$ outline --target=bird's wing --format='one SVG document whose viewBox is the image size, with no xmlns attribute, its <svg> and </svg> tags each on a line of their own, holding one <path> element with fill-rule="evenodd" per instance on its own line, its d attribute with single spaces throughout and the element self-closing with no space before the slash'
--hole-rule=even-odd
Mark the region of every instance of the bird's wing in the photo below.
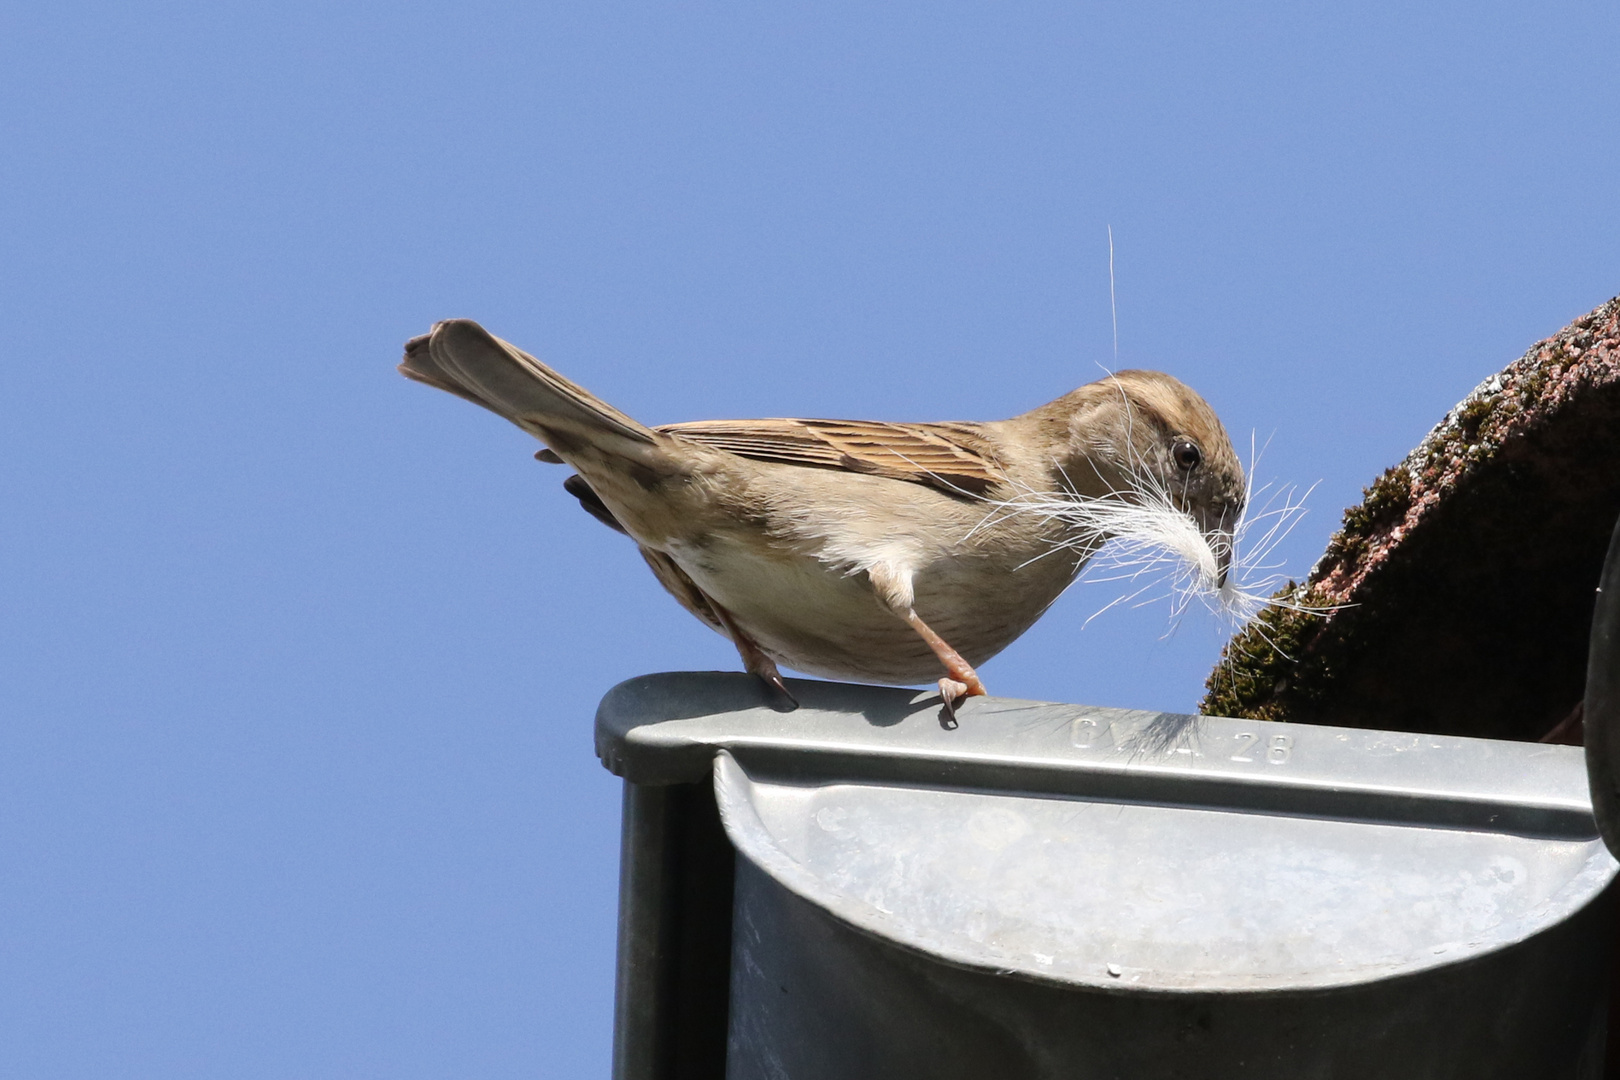
<svg viewBox="0 0 1620 1080">
<path fill-rule="evenodd" d="M 658 431 L 756 460 L 877 475 L 927 485 L 957 496 L 980 496 L 1007 479 L 994 440 L 981 425 L 970 423 L 903 423 L 808 419 L 704 420 L 663 426 Z"/>
</svg>

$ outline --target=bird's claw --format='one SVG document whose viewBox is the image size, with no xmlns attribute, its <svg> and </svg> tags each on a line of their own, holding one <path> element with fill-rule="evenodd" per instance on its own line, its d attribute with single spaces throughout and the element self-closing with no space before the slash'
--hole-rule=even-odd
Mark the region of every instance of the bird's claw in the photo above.
<svg viewBox="0 0 1620 1080">
<path fill-rule="evenodd" d="M 774 670 L 767 672 L 755 672 L 760 679 L 787 703 L 789 707 L 786 711 L 793 711 L 799 708 L 800 704 L 794 696 L 787 688 L 781 676 Z"/>
<path fill-rule="evenodd" d="M 963 698 L 973 696 L 984 696 L 987 692 L 982 684 L 975 676 L 970 683 L 943 676 L 938 682 L 943 707 L 940 716 L 941 725 L 949 730 L 957 727 L 957 705 Z"/>
</svg>

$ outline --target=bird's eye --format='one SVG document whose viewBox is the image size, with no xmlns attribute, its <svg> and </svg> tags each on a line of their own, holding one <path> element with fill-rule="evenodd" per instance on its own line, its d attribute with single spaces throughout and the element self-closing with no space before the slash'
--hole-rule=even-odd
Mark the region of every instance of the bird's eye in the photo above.
<svg viewBox="0 0 1620 1080">
<path fill-rule="evenodd" d="M 1190 471 L 1199 465 L 1203 459 L 1202 452 L 1195 442 L 1182 438 L 1174 443 L 1172 449 L 1172 456 L 1177 465 L 1184 471 Z"/>
</svg>

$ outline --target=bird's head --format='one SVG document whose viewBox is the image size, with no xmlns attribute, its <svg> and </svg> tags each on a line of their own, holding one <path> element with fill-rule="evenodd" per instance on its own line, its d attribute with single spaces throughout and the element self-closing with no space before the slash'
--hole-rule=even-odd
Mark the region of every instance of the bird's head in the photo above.
<svg viewBox="0 0 1620 1080">
<path fill-rule="evenodd" d="M 1081 499 L 1130 504 L 1132 510 L 1099 519 L 1118 523 L 1100 531 L 1169 548 L 1198 565 L 1215 590 L 1223 589 L 1234 557 L 1234 534 L 1246 504 L 1247 489 L 1243 468 L 1217 415 L 1200 395 L 1168 374 L 1128 369 L 1085 386 L 1034 412 L 1057 445 L 1053 449 L 1062 484 Z"/>
</svg>

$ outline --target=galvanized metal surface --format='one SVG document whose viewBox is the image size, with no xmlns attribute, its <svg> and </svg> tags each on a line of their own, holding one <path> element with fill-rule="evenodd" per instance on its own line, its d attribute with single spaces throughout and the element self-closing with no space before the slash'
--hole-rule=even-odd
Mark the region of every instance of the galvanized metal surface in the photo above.
<svg viewBox="0 0 1620 1080">
<path fill-rule="evenodd" d="M 722 817 L 738 851 L 791 891 L 856 927 L 953 963 L 1108 989 L 1220 992 L 1318 989 L 1410 974 L 1519 942 L 1587 905 L 1612 878 L 1616 865 L 1597 838 L 1554 838 L 1371 821 L 1350 821 L 1218 809 L 841 783 L 755 780 L 723 752 L 714 776 Z"/>
<path fill-rule="evenodd" d="M 1615 912 L 1611 903 L 1595 905 L 1527 942 L 1416 976 L 1305 993 L 1179 994 L 1112 993 L 950 965 L 858 930 L 739 859 L 727 1080 L 1559 1080 L 1598 1080 L 1603 1056 L 1603 945 Z"/>
<path fill-rule="evenodd" d="M 778 775 L 1090 797 L 1488 829 L 1591 840 L 1596 834 L 1579 748 L 1252 721 L 991 698 L 971 698 L 960 708 L 957 728 L 941 726 L 936 693 L 792 679 L 801 708 L 785 713 L 771 707 L 753 676 L 730 673 L 668 673 L 631 679 L 610 691 L 597 710 L 596 751 L 609 771 L 638 784 L 695 782 L 707 776 L 716 751 L 728 750 L 747 768 L 769 770 Z"/>
<path fill-rule="evenodd" d="M 734 853 L 722 830 L 709 786 L 692 784 L 649 786 L 626 784 L 623 809 L 614 1056 L 614 1077 L 621 1079 L 723 1076 L 726 1055 Z"/>
<path fill-rule="evenodd" d="M 1593 812 L 1609 849 L 1620 858 L 1620 522 L 1616 523 L 1597 592 L 1590 641 L 1584 701 L 1584 737 Z"/>
<path fill-rule="evenodd" d="M 987 699 L 969 701 L 953 731 L 939 724 L 937 696 L 897 690 L 795 681 L 798 712 L 775 712 L 750 676 L 675 674 L 632 679 L 606 697 L 598 714 L 598 753 L 637 788 L 699 783 L 710 776 L 737 860 L 726 1075 L 734 1078 L 995 1077 L 1595 1076 L 1603 1046 L 1602 1008 L 1615 862 L 1596 833 L 1580 749 Z M 622 1076 L 715 1075 L 651 1070 Z"/>
</svg>

